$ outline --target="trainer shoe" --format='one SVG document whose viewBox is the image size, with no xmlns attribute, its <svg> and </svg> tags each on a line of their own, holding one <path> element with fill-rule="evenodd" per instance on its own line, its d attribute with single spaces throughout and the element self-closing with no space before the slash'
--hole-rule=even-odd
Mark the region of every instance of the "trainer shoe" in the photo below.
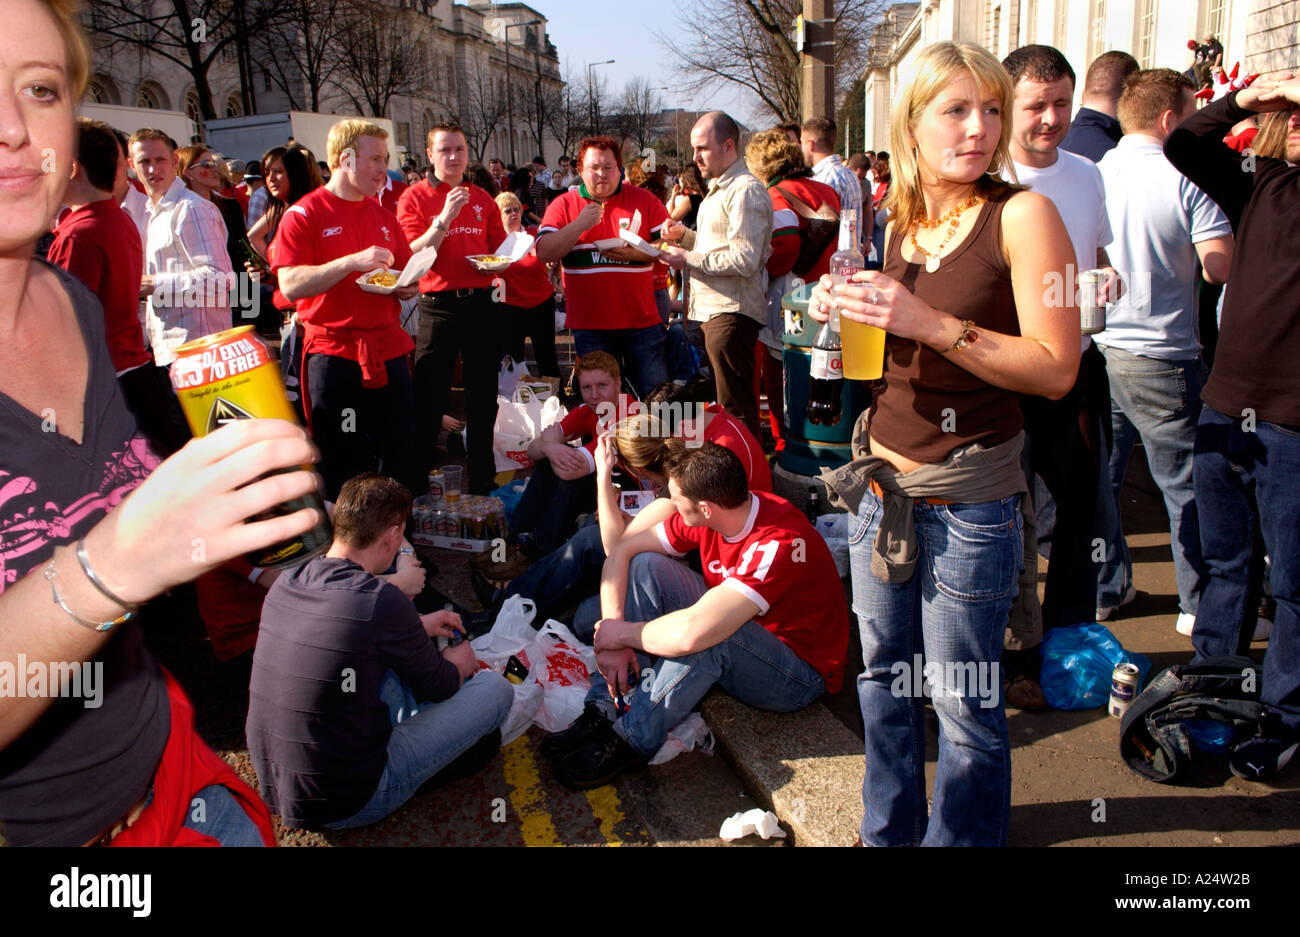
<svg viewBox="0 0 1300 937">
<path fill-rule="evenodd" d="M 1267 641 L 1271 634 L 1273 623 L 1270 619 L 1262 618 L 1257 618 L 1255 630 L 1252 637 L 1252 642 Z M 1195 616 L 1180 611 L 1175 627 L 1177 632 L 1186 636 L 1191 636 L 1193 632 L 1195 623 Z"/>
<path fill-rule="evenodd" d="M 626 769 L 646 767 L 647 759 L 614 731 L 613 724 L 602 718 L 586 741 L 556 764 L 555 777 L 565 786 L 579 791 L 606 785 Z"/>
<path fill-rule="evenodd" d="M 543 756 L 553 761 L 557 761 L 574 752 L 592 738 L 594 731 L 601 725 L 609 725 L 609 721 L 593 703 L 586 703 L 582 712 L 570 726 L 563 730 L 549 735 L 539 743 L 538 750 Z"/>
<path fill-rule="evenodd" d="M 1230 767 L 1233 774 L 1244 779 L 1255 781 L 1262 781 L 1270 779 L 1286 767 L 1300 744 L 1296 741 L 1273 738 L 1261 735 L 1248 739 L 1240 744 L 1234 749 L 1230 758 Z"/>
<path fill-rule="evenodd" d="M 1121 600 L 1119 606 L 1112 607 L 1108 606 L 1098 606 L 1096 609 L 1096 622 L 1103 622 L 1109 619 L 1119 609 L 1133 602 L 1137 595 L 1137 591 L 1134 585 L 1130 583 L 1125 594 Z"/>
</svg>

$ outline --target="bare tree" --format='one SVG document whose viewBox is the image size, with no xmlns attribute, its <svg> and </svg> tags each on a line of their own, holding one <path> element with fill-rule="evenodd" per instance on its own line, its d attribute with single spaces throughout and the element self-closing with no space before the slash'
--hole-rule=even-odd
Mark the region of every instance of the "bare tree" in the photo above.
<svg viewBox="0 0 1300 937">
<path fill-rule="evenodd" d="M 561 106 L 562 89 L 557 88 L 543 69 L 543 58 L 535 48 L 532 52 L 531 68 L 520 68 L 513 77 L 512 89 L 514 93 L 515 111 L 534 139 L 538 153 L 544 153 L 543 142 L 551 113 Z"/>
<path fill-rule="evenodd" d="M 699 94 L 726 85 L 740 86 L 757 96 L 766 110 L 781 121 L 797 121 L 801 115 L 800 84 L 800 57 L 792 40 L 793 23 L 802 10 L 802 0 L 696 0 L 686 5 L 679 0 L 680 21 L 691 23 L 690 38 L 682 42 L 657 33 L 658 41 L 671 53 L 677 54 L 690 69 L 703 75 L 691 88 Z M 835 64 L 837 92 L 845 93 L 857 75 L 870 34 L 888 0 L 838 0 L 834 5 Z"/>
<path fill-rule="evenodd" d="M 573 148 L 581 138 L 587 126 L 587 101 L 583 87 L 574 81 L 571 64 L 566 63 L 562 73 L 563 86 L 548 103 L 544 121 L 560 145 L 562 154 L 573 155 Z"/>
<path fill-rule="evenodd" d="M 636 144 L 638 153 L 643 152 L 657 135 L 657 126 L 662 108 L 661 98 L 644 77 L 637 77 L 628 82 L 624 88 L 620 103 L 619 117 L 620 131 Z"/>
<path fill-rule="evenodd" d="M 344 41 L 344 11 L 350 0 L 280 0 L 281 17 L 253 36 L 251 40 L 259 59 L 273 82 L 288 97 L 290 109 L 321 110 L 322 93 L 332 82 L 340 64 L 339 47 Z"/>
<path fill-rule="evenodd" d="M 392 97 L 428 92 L 435 79 L 429 65 L 424 17 L 408 16 L 405 11 L 376 0 L 348 0 L 339 16 L 342 40 L 335 43 L 340 59 L 330 81 L 365 115 L 384 117 Z"/>
<path fill-rule="evenodd" d="M 505 119 L 507 112 L 507 101 L 502 76 L 492 74 L 486 53 L 480 54 L 471 50 L 467 54 L 466 72 L 459 81 L 461 92 L 461 110 L 458 117 L 474 159 L 482 162 L 487 146 L 499 123 Z"/>
<path fill-rule="evenodd" d="M 279 6 L 272 0 L 163 0 L 157 3 L 138 0 L 92 0 L 85 15 L 91 36 L 105 55 L 113 56 L 131 49 L 142 50 L 178 64 L 189 72 L 194 82 L 201 114 L 206 120 L 218 117 L 208 76 L 212 64 L 233 45 L 238 50 L 246 100 L 248 90 L 246 68 L 248 37 L 266 29 L 279 15 Z"/>
</svg>

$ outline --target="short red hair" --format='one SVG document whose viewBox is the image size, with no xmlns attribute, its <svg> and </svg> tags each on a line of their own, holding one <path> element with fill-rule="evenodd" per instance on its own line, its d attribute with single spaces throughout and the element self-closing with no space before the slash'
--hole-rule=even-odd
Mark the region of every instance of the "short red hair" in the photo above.
<svg viewBox="0 0 1300 937">
<path fill-rule="evenodd" d="M 583 138 L 579 144 L 578 155 L 578 166 L 582 167 L 585 163 L 585 155 L 588 149 L 601 149 L 611 151 L 619 169 L 623 170 L 623 163 L 620 144 L 610 136 L 602 135 Z"/>
</svg>

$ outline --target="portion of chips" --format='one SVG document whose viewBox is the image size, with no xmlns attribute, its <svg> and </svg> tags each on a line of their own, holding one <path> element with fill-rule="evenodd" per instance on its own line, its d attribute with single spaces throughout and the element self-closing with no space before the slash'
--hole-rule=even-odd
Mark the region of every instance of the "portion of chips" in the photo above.
<svg viewBox="0 0 1300 937">
<path fill-rule="evenodd" d="M 366 278 L 365 282 L 374 285 L 384 287 L 394 287 L 398 282 L 399 278 L 399 274 L 391 271 L 382 271 L 373 274 Z"/>
<path fill-rule="evenodd" d="M 485 264 L 494 264 L 509 263 L 511 259 L 507 256 L 489 255 L 473 255 L 470 259 Z"/>
</svg>

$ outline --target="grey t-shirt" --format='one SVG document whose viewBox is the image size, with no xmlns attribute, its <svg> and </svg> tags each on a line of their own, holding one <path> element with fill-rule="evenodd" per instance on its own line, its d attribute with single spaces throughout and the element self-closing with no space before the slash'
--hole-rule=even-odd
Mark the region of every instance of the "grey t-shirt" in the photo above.
<svg viewBox="0 0 1300 937">
<path fill-rule="evenodd" d="M 139 628 L 132 622 L 120 627 L 91 664 L 92 684 L 83 682 L 81 697 L 57 699 L 23 735 L 0 751 L 0 820 L 11 845 L 81 845 L 111 826 L 148 792 L 171 726 L 162 672 L 143 645 Z M 120 394 L 105 340 L 103 314 L 99 301 L 79 280 L 51 265 L 72 302 L 87 345 L 89 364 L 84 410 L 84 438 L 80 446 L 58 432 L 45 432 L 46 420 L 0 392 L 0 592 L 48 561 L 56 546 L 77 541 L 143 480 L 159 461 L 141 435 Z M 18 660 L 11 676 L 32 690 L 43 664 L 32 659 L 21 674 Z"/>
</svg>

